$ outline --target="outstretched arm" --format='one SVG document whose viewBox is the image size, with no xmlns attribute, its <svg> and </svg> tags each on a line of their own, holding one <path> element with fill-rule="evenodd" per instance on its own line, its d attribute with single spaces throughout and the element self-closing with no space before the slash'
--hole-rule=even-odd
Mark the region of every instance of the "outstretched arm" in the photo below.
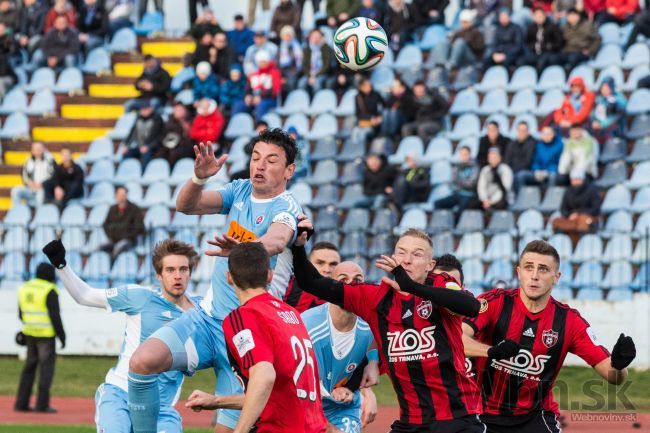
<svg viewBox="0 0 650 433">
<path fill-rule="evenodd" d="M 263 361 L 256 364 L 248 370 L 250 377 L 248 383 L 240 417 L 233 433 L 247 433 L 254 426 L 267 403 L 273 388 L 276 376 L 275 370 L 272 363 Z"/>
<path fill-rule="evenodd" d="M 510 358 L 518 353 L 520 349 L 520 345 L 516 342 L 512 340 L 506 339 L 493 346 L 488 345 L 477 341 L 474 337 L 474 329 L 466 323 L 462 323 L 463 334 L 462 339 L 464 346 L 464 352 L 467 357 L 488 357 L 497 360 Z"/>
<path fill-rule="evenodd" d="M 229 409 L 241 410 L 243 406 L 245 396 L 243 394 L 225 395 L 223 396 L 210 394 L 200 390 L 194 390 L 188 398 L 185 406 L 197 412 L 204 410 Z"/>
<path fill-rule="evenodd" d="M 594 366 L 595 370 L 605 379 L 610 383 L 618 385 L 624 382 L 627 377 L 627 366 L 633 361 L 636 356 L 636 349 L 632 338 L 621 333 L 617 341 L 612 350 L 610 357 L 600 362 Z"/>
<path fill-rule="evenodd" d="M 307 292 L 327 301 L 343 307 L 344 299 L 344 287 L 343 283 L 333 279 L 322 276 L 308 259 L 306 253 L 304 246 L 293 245 L 292 249 L 295 278 L 300 288 Z"/>
<path fill-rule="evenodd" d="M 195 157 L 194 176 L 184 184 L 176 201 L 176 206 L 177 210 L 183 213 L 196 215 L 207 214 L 215 214 L 219 212 L 223 203 L 222 198 L 220 193 L 216 191 L 203 191 L 203 186 L 211 176 L 215 175 L 222 167 L 227 159 L 227 155 L 222 155 L 218 160 L 215 156 L 213 147 L 211 143 L 201 143 L 197 146 L 194 146 Z"/>
</svg>

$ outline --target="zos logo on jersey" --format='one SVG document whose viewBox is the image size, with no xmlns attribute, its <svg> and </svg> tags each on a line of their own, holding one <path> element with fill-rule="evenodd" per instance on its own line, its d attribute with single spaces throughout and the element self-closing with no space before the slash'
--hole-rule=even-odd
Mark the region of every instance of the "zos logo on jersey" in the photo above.
<svg viewBox="0 0 650 433">
<path fill-rule="evenodd" d="M 421 329 L 419 332 L 414 329 L 408 329 L 402 332 L 388 332 L 387 337 L 389 342 L 388 355 L 390 362 L 404 362 L 424 359 L 439 356 L 434 352 L 435 346 L 435 340 L 433 336 L 436 327 L 435 325 Z"/>
<path fill-rule="evenodd" d="M 532 380 L 540 380 L 538 376 L 543 372 L 546 364 L 551 357 L 548 355 L 539 355 L 535 356 L 529 351 L 525 349 L 520 349 L 519 353 L 510 359 L 496 360 L 492 360 L 491 367 L 509 374 Z"/>
</svg>

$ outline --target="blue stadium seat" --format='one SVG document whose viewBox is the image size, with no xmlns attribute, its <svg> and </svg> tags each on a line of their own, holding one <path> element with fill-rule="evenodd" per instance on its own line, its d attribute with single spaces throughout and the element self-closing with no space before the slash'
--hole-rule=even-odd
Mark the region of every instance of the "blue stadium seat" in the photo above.
<svg viewBox="0 0 650 433">
<path fill-rule="evenodd" d="M 315 238 L 313 242 L 329 242 L 333 244 L 338 246 L 340 238 L 338 231 L 334 230 L 327 231 L 317 232 Z"/>
<path fill-rule="evenodd" d="M 142 170 L 142 166 L 140 160 L 133 158 L 129 158 L 121 161 L 115 173 L 115 175 L 112 181 L 115 184 L 123 184 L 132 181 L 137 182 L 141 182 Z"/>
<path fill-rule="evenodd" d="M 523 211 L 519 216 L 517 220 L 517 226 L 519 233 L 524 235 L 531 234 L 538 234 L 544 231 L 544 222 L 542 214 L 537 210 L 528 208 L 530 209 Z"/>
<path fill-rule="evenodd" d="M 412 155 L 417 161 L 421 158 L 424 152 L 424 145 L 421 138 L 417 136 L 409 136 L 402 138 L 395 153 L 388 157 L 388 162 L 391 164 L 403 164 L 407 156 Z"/>
<path fill-rule="evenodd" d="M 478 110 L 478 114 L 483 115 L 489 115 L 497 113 L 502 113 L 506 112 L 508 105 L 508 98 L 506 92 L 503 88 L 496 88 L 491 90 L 490 90 L 485 94 L 482 102 Z"/>
<path fill-rule="evenodd" d="M 571 291 L 571 286 L 573 279 L 573 266 L 568 261 L 562 260 L 560 265 L 560 270 L 561 276 L 556 287 L 560 288 L 564 290 L 568 290 Z M 555 296 L 555 289 L 553 289 L 553 296 Z"/>
<path fill-rule="evenodd" d="M 338 203 L 338 207 L 342 209 L 350 209 L 357 206 L 360 200 L 364 200 L 363 188 L 361 184 L 353 184 L 346 187 L 344 191 L 340 202 Z"/>
<path fill-rule="evenodd" d="M 601 205 L 601 212 L 608 213 L 623 209 L 628 209 L 631 205 L 631 195 L 630 190 L 621 185 L 617 185 L 608 190 Z"/>
<path fill-rule="evenodd" d="M 576 294 L 575 300 L 582 301 L 598 301 L 603 299 L 602 291 L 594 287 L 579 289 Z"/>
<path fill-rule="evenodd" d="M 142 204 L 143 207 L 147 208 L 158 205 L 165 204 L 170 201 L 171 195 L 171 191 L 169 186 L 165 183 L 154 183 L 149 186 L 147 191 L 143 199 Z"/>
<path fill-rule="evenodd" d="M 428 51 L 432 49 L 441 42 L 446 40 L 447 32 L 444 25 L 432 25 L 427 27 L 419 43 L 420 50 Z"/>
<path fill-rule="evenodd" d="M 312 198 L 312 192 L 311 187 L 306 183 L 301 181 L 297 182 L 291 186 L 290 191 L 298 203 L 302 206 L 307 206 L 311 204 Z"/>
<path fill-rule="evenodd" d="M 574 278 L 572 285 L 577 288 L 595 288 L 599 287 L 603 279 L 603 272 L 602 265 L 595 261 L 585 261 L 580 266 Z"/>
<path fill-rule="evenodd" d="M 25 280 L 27 276 L 26 274 L 25 257 L 22 252 L 12 252 L 5 255 L 0 266 L 0 278 L 4 280 L 19 281 Z"/>
<path fill-rule="evenodd" d="M 650 274 L 649 263 L 642 263 L 633 280 L 631 284 L 631 289 L 636 290 L 642 290 L 647 291 L 650 286 Z"/>
<path fill-rule="evenodd" d="M 638 189 L 642 187 L 650 185 L 650 161 L 646 161 L 638 164 L 635 168 L 629 180 L 625 184 L 626 187 L 632 189 Z"/>
<path fill-rule="evenodd" d="M 595 234 L 589 234 L 581 237 L 572 255 L 571 260 L 574 263 L 579 263 L 594 260 L 601 260 L 603 253 L 603 243 L 601 237 Z"/>
<path fill-rule="evenodd" d="M 509 130 L 509 125 L 510 123 L 507 115 L 503 113 L 494 113 L 487 117 L 484 122 L 481 131 L 481 137 L 487 133 L 487 128 L 490 122 L 496 122 L 499 128 L 502 133 L 507 135 Z"/>
<path fill-rule="evenodd" d="M 108 134 L 109 138 L 116 140 L 123 140 L 127 138 L 134 125 L 136 120 L 137 114 L 136 112 L 129 112 L 123 114 L 117 121 L 112 131 Z"/>
<path fill-rule="evenodd" d="M 309 116 L 316 116 L 325 113 L 332 113 L 337 107 L 337 99 L 336 94 L 333 90 L 329 89 L 322 89 L 317 92 L 314 96 L 309 107 L 306 112 Z"/>
<path fill-rule="evenodd" d="M 560 257 L 568 259 L 572 254 L 573 249 L 571 239 L 565 234 L 559 233 L 561 234 L 555 234 L 550 237 L 548 241 L 552 246 L 556 248 Z"/>
<path fill-rule="evenodd" d="M 0 139 L 17 139 L 22 137 L 26 138 L 30 136 L 29 131 L 30 130 L 28 118 L 23 112 L 14 112 L 7 117 L 0 132 Z"/>
<path fill-rule="evenodd" d="M 498 233 L 492 237 L 482 257 L 483 262 L 492 262 L 500 259 L 509 261 L 513 258 L 515 253 L 514 246 L 514 242 L 511 234 L 507 233 Z"/>
<path fill-rule="evenodd" d="M 195 102 L 194 99 L 194 95 L 192 89 L 185 89 L 181 90 L 176 94 L 174 98 L 174 103 L 179 102 L 184 105 L 188 105 L 187 106 L 191 105 Z"/>
<path fill-rule="evenodd" d="M 447 88 L 450 87 L 449 80 L 449 73 L 446 68 L 440 67 L 435 67 L 430 69 L 427 75 L 426 82 L 426 87 L 429 89 L 437 89 L 441 87 Z"/>
<path fill-rule="evenodd" d="M 44 204 L 37 207 L 33 218 L 30 223 L 30 228 L 34 229 L 40 226 L 48 226 L 53 227 L 58 225 L 60 220 L 60 215 L 59 208 L 52 204 Z"/>
<path fill-rule="evenodd" d="M 569 83 L 572 79 L 576 77 L 580 77 L 584 80 L 585 86 L 589 89 L 593 89 L 595 80 L 594 79 L 595 73 L 593 67 L 589 66 L 586 64 L 581 64 L 572 70 L 570 74 L 567 82 L 565 86 L 565 90 L 569 88 Z"/>
<path fill-rule="evenodd" d="M 485 279 L 483 269 L 483 265 L 480 260 L 474 258 L 467 260 L 463 264 L 464 281 L 466 289 L 469 289 L 483 286 L 483 283 Z"/>
<path fill-rule="evenodd" d="M 455 252 L 455 255 L 461 260 L 465 260 L 471 258 L 480 258 L 484 253 L 484 237 L 481 232 L 465 233 L 461 239 Z"/>
<path fill-rule="evenodd" d="M 598 29 L 601 38 L 601 42 L 603 45 L 612 44 L 620 44 L 620 29 L 618 24 L 610 22 L 602 24 Z"/>
<path fill-rule="evenodd" d="M 317 140 L 325 138 L 330 137 L 336 136 L 338 131 L 338 126 L 336 118 L 333 114 L 325 113 L 319 115 L 315 120 L 311 130 L 304 135 L 307 140 Z"/>
<path fill-rule="evenodd" d="M 98 204 L 91 209 L 86 222 L 87 228 L 92 230 L 97 227 L 101 227 L 105 220 L 109 210 L 109 204 Z"/>
<path fill-rule="evenodd" d="M 322 231 L 339 230 L 341 225 L 340 222 L 340 214 L 338 210 L 333 206 L 328 206 L 328 207 L 320 211 L 318 215 L 318 218 L 315 224 L 318 231 Z"/>
<path fill-rule="evenodd" d="M 42 116 L 48 113 L 54 113 L 56 109 L 56 102 L 54 93 L 49 88 L 38 90 L 35 94 L 34 94 L 28 107 L 26 111 L 28 115 L 38 116 Z"/>
<path fill-rule="evenodd" d="M 68 67 L 63 70 L 59 76 L 53 90 L 56 93 L 69 93 L 75 91 L 82 90 L 84 86 L 83 77 L 81 70 L 75 67 Z"/>
<path fill-rule="evenodd" d="M 309 110 L 310 104 L 310 99 L 309 95 L 307 91 L 302 89 L 294 89 L 288 94 L 284 104 L 276 109 L 277 113 L 283 116 L 288 116 L 292 114 L 299 113 L 305 113 Z"/>
<path fill-rule="evenodd" d="M 341 256 L 345 257 L 352 256 L 363 256 L 367 254 L 368 250 L 366 236 L 364 233 L 356 232 L 346 233 L 343 237 L 343 242 L 341 246 L 340 251 Z"/>
<path fill-rule="evenodd" d="M 359 183 L 363 183 L 363 172 L 365 164 L 361 161 L 353 161 L 345 164 L 345 165 L 339 178 L 339 184 L 343 186 Z"/>
<path fill-rule="evenodd" d="M 382 255 L 388 254 L 393 251 L 394 246 L 394 242 L 393 237 L 390 233 L 383 233 L 378 235 L 370 237 L 370 243 L 367 256 L 370 257 L 376 257 Z M 374 268 L 374 263 L 372 265 Z"/>
<path fill-rule="evenodd" d="M 515 227 L 514 216 L 512 212 L 507 210 L 499 210 L 492 213 L 490 220 L 486 228 L 486 232 L 489 234 L 501 233 L 506 232 L 515 232 Z"/>
<path fill-rule="evenodd" d="M 61 239 L 66 248 L 66 250 L 80 252 L 84 249 L 84 247 L 87 243 L 85 237 L 84 231 L 79 227 L 65 227 L 64 225 L 64 230 Z"/>
<path fill-rule="evenodd" d="M 140 181 L 141 184 L 146 185 L 150 185 L 157 182 L 162 182 L 167 180 L 170 176 L 170 169 L 169 164 L 167 160 L 163 158 L 155 158 L 147 165 Z"/>
<path fill-rule="evenodd" d="M 146 12 L 140 21 L 139 25 L 134 28 L 136 34 L 140 36 L 147 36 L 152 33 L 160 32 L 164 31 L 164 17 L 162 13 L 158 11 L 152 12 Z"/>
<path fill-rule="evenodd" d="M 124 252 L 118 255 L 110 271 L 110 278 L 115 286 L 135 282 L 136 277 L 138 270 L 138 258 L 134 252 L 128 251 L 130 252 Z"/>
<path fill-rule="evenodd" d="M 547 190 L 543 200 L 539 206 L 539 210 L 544 213 L 551 213 L 559 209 L 566 189 L 565 187 L 557 186 L 547 188 Z"/>
<path fill-rule="evenodd" d="M 633 298 L 633 293 L 629 290 L 610 290 L 606 296 L 606 300 L 610 302 L 623 301 L 631 301 Z"/>
<path fill-rule="evenodd" d="M 6 93 L 2 101 L 2 105 L 0 107 L 0 114 L 7 115 L 16 112 L 22 112 L 26 111 L 28 104 L 28 100 L 27 96 L 25 92 L 22 88 L 18 87 L 13 87 L 10 91 Z"/>
<path fill-rule="evenodd" d="M 414 45 L 407 45 L 402 48 L 398 54 L 392 67 L 398 71 L 401 71 L 409 69 L 412 70 L 416 70 L 420 68 L 423 61 L 422 56 L 422 52 L 418 46 Z"/>
<path fill-rule="evenodd" d="M 614 80 L 615 86 L 617 89 L 621 89 L 625 82 L 623 71 L 619 65 L 611 65 L 601 70 L 595 85 L 595 89 L 599 89 L 602 83 L 606 78 L 610 78 Z"/>
<path fill-rule="evenodd" d="M 601 177 L 595 182 L 596 186 L 603 188 L 609 188 L 615 185 L 625 182 L 627 178 L 627 167 L 625 161 L 615 161 L 606 165 L 603 173 Z"/>
<path fill-rule="evenodd" d="M 81 157 L 77 161 L 81 160 L 86 163 L 93 163 L 102 159 L 112 159 L 114 156 L 114 146 L 113 141 L 106 137 L 100 137 L 93 140 L 90 144 L 87 152 Z"/>
<path fill-rule="evenodd" d="M 442 137 L 434 137 L 428 144 L 425 152 L 420 159 L 420 160 L 423 165 L 430 165 L 437 161 L 441 160 L 450 161 L 452 158 L 452 145 L 448 138 Z"/>
<path fill-rule="evenodd" d="M 65 227 L 76 226 L 82 226 L 86 224 L 86 218 L 85 209 L 81 205 L 77 204 L 68 204 L 67 208 L 64 208 L 60 218 L 60 225 L 65 228 Z"/>
<path fill-rule="evenodd" d="M 81 68 L 82 72 L 89 74 L 97 74 L 104 71 L 111 71 L 111 59 L 110 55 L 106 49 L 102 47 L 97 47 L 92 50 L 87 56 L 85 61 Z"/>
<path fill-rule="evenodd" d="M 264 121 L 268 123 L 270 129 L 275 128 L 281 128 L 282 126 L 282 121 L 280 117 L 277 113 L 273 112 L 267 112 L 262 118 L 263 122 Z"/>
<path fill-rule="evenodd" d="M 484 219 L 483 212 L 479 210 L 467 209 L 469 210 L 464 210 L 461 214 L 454 231 L 455 234 L 464 234 L 477 231 L 482 231 L 484 228 Z"/>
<path fill-rule="evenodd" d="M 528 88 L 520 90 L 514 95 L 510 104 L 506 111 L 510 115 L 516 115 L 524 113 L 532 113 L 536 110 L 537 106 L 537 102 L 535 93 L 533 89 Z"/>
<path fill-rule="evenodd" d="M 618 291 L 629 291 L 633 280 L 631 264 L 625 260 L 620 260 L 611 263 L 603 281 L 602 282 L 601 287 Z"/>
<path fill-rule="evenodd" d="M 430 170 L 430 181 L 431 185 L 438 185 L 452 182 L 452 167 L 449 161 L 441 160 L 443 161 L 437 161 L 432 164 Z"/>
<path fill-rule="evenodd" d="M 358 93 L 356 89 L 348 89 L 343 95 L 340 102 L 333 112 L 337 116 L 345 117 L 348 116 L 353 116 L 356 110 L 355 103 L 355 98 Z"/>
<path fill-rule="evenodd" d="M 632 214 L 626 210 L 620 210 L 608 215 L 604 228 L 600 232 L 601 236 L 606 239 L 618 234 L 625 233 L 630 233 L 633 229 Z"/>
<path fill-rule="evenodd" d="M 464 89 L 471 86 L 475 85 L 477 81 L 477 72 L 476 68 L 472 65 L 461 68 L 458 70 L 452 86 L 453 89 L 457 91 Z"/>
<path fill-rule="evenodd" d="M 418 205 L 423 209 L 430 211 L 434 209 L 436 201 L 443 198 L 447 197 L 452 194 L 453 190 L 450 184 L 446 183 L 436 185 L 432 188 L 426 203 Z"/>
<path fill-rule="evenodd" d="M 127 189 L 128 195 L 129 200 L 138 206 L 142 206 L 143 196 L 144 198 L 144 193 L 142 185 L 134 181 L 130 181 L 124 185 Z"/>
<path fill-rule="evenodd" d="M 426 231 L 431 234 L 435 234 L 448 231 L 452 231 L 454 228 L 454 213 L 450 210 L 442 209 L 438 209 L 433 211 L 432 216 Z"/>
<path fill-rule="evenodd" d="M 30 207 L 26 205 L 21 203 L 15 203 L 8 209 L 7 213 L 2 221 L 0 221 L 0 228 L 9 228 L 12 226 L 27 226 L 27 225 L 31 219 L 31 212 Z"/>
<path fill-rule="evenodd" d="M 456 147 L 451 159 L 452 163 L 458 163 L 460 159 L 459 153 L 462 147 L 469 147 L 472 158 L 476 158 L 478 153 L 479 145 L 479 139 L 476 135 L 471 137 L 467 137 L 461 140 Z"/>
<path fill-rule="evenodd" d="M 603 263 L 609 263 L 621 260 L 627 260 L 632 256 L 633 250 L 631 237 L 627 234 L 619 233 L 610 238 L 601 260 Z"/>
<path fill-rule="evenodd" d="M 635 213 L 642 213 L 650 209 L 650 186 L 645 186 L 637 191 L 633 202 L 631 206 L 630 210 Z"/>
<path fill-rule="evenodd" d="M 484 93 L 497 88 L 505 89 L 508 84 L 508 72 L 506 68 L 499 65 L 490 67 L 485 73 L 481 82 L 475 86 L 479 92 Z"/>
<path fill-rule="evenodd" d="M 309 131 L 309 121 L 307 117 L 304 113 L 294 113 L 285 120 L 283 128 L 286 130 L 290 127 L 294 127 L 297 131 L 300 136 L 305 136 Z"/>
<path fill-rule="evenodd" d="M 56 238 L 55 230 L 52 225 L 39 225 L 34 227 L 33 233 L 30 239 L 28 251 L 32 254 L 38 253 L 42 250 L 43 246 Z"/>
<path fill-rule="evenodd" d="M 455 97 L 453 102 L 448 112 L 453 115 L 458 115 L 466 113 L 474 113 L 478 112 L 479 106 L 479 96 L 477 92 L 472 88 L 468 88 L 460 91 Z"/>
<path fill-rule="evenodd" d="M 538 122 L 537 117 L 528 113 L 517 115 L 513 121 L 511 128 L 509 132 L 509 136 L 514 139 L 516 136 L 517 128 L 520 123 L 524 122 L 528 125 L 530 134 L 532 137 L 537 138 L 538 134 Z"/>
<path fill-rule="evenodd" d="M 629 98 L 628 103 L 626 107 L 626 111 L 628 115 L 633 114 L 644 114 L 650 112 L 650 89 L 640 88 L 642 89 L 636 89 Z"/>
<path fill-rule="evenodd" d="M 414 228 L 425 230 L 427 226 L 427 214 L 423 210 L 416 208 L 411 208 L 405 212 L 400 221 L 398 226 L 395 228 L 394 233 L 397 235 L 404 233 L 407 229 Z"/>
<path fill-rule="evenodd" d="M 573 294 L 571 289 L 569 288 L 559 287 L 556 285 L 557 286 L 553 288 L 552 292 L 552 296 L 556 299 L 562 302 L 564 302 L 569 301 L 573 299 Z M 564 274 L 562 274 L 562 279 L 564 276 Z"/>
<path fill-rule="evenodd" d="M 378 92 L 385 95 L 389 93 L 392 83 L 395 77 L 393 70 L 388 66 L 380 65 L 373 69 L 371 76 L 371 82 L 374 89 Z"/>
<path fill-rule="evenodd" d="M 2 231 L 0 231 L 0 254 L 4 254 L 12 252 L 19 252 L 23 253 L 27 252 L 29 236 L 26 227 L 18 225 L 11 225 L 4 233 L 4 237 L 1 236 Z"/>
<path fill-rule="evenodd" d="M 191 215 L 185 214 L 181 212 L 175 212 L 174 216 L 171 222 L 170 226 L 172 230 L 191 229 L 197 230 L 199 223 L 199 215 Z"/>
<path fill-rule="evenodd" d="M 205 255 L 201 255 L 198 265 L 192 274 L 192 281 L 197 282 L 209 282 L 211 278 L 215 260 L 216 260 L 216 257 Z"/>
<path fill-rule="evenodd" d="M 54 88 L 56 82 L 56 78 L 54 70 L 48 67 L 40 67 L 34 72 L 28 85 L 25 86 L 24 90 L 31 93 L 36 92 L 43 89 L 50 89 Z"/>
<path fill-rule="evenodd" d="M 109 180 L 103 179 L 91 183 L 95 183 L 88 197 L 82 199 L 83 206 L 87 207 L 91 207 L 96 206 L 102 204 L 113 204 L 115 191 L 114 187 Z M 87 183 L 89 181 L 86 179 Z"/>
<path fill-rule="evenodd" d="M 538 77 L 537 71 L 534 67 L 530 66 L 521 66 L 516 69 L 513 74 L 507 86 L 507 90 L 510 92 L 517 92 L 521 90 L 528 89 L 535 89 L 537 83 Z"/>
<path fill-rule="evenodd" d="M 199 222 L 199 228 L 204 231 L 208 232 L 212 232 L 219 231 L 225 229 L 226 221 L 227 223 L 226 215 L 216 214 L 211 215 L 207 214 L 201 216 Z"/>
<path fill-rule="evenodd" d="M 650 49 L 646 43 L 636 43 L 630 47 L 626 52 L 621 65 L 625 69 L 632 69 L 639 66 L 647 66 L 650 62 Z"/>
<path fill-rule="evenodd" d="M 561 89 L 556 88 L 547 90 L 543 95 L 537 107 L 533 112 L 535 115 L 543 117 L 548 115 L 560 106 L 564 98 L 564 94 Z"/>
<path fill-rule="evenodd" d="M 160 205 L 149 207 L 145 215 L 144 223 L 147 228 L 154 228 L 165 227 L 170 224 L 170 215 L 168 210 L 166 206 Z"/>
<path fill-rule="evenodd" d="M 336 140 L 332 137 L 327 137 L 317 141 L 314 149 L 311 153 L 309 157 L 310 162 L 315 162 L 328 159 L 333 159 L 337 157 L 338 151 L 338 146 Z"/>
<path fill-rule="evenodd" d="M 641 233 L 637 233 L 642 236 L 639 238 L 633 253 L 630 259 L 631 262 L 635 264 L 642 264 L 640 263 L 650 262 L 650 256 L 648 253 L 648 247 L 649 247 L 646 234 L 645 232 Z M 643 222 L 647 224 L 647 219 Z M 637 225 L 639 224 L 637 221 Z"/>
<path fill-rule="evenodd" d="M 337 181 L 338 175 L 338 169 L 336 161 L 332 160 L 324 160 L 318 162 L 315 168 L 312 176 L 306 180 L 309 184 L 314 185 L 323 185 Z"/>
<path fill-rule="evenodd" d="M 343 233 L 358 232 L 365 232 L 370 224 L 370 219 L 369 210 L 362 208 L 356 208 L 350 210 L 347 215 L 341 228 Z"/>
<path fill-rule="evenodd" d="M 119 30 L 114 34 L 108 46 L 109 51 L 114 52 L 126 52 L 133 51 L 137 49 L 137 36 L 133 29 L 127 27 Z"/>
<path fill-rule="evenodd" d="M 612 137 L 603 144 L 601 152 L 599 156 L 599 163 L 608 163 L 616 161 L 625 159 L 627 152 L 627 143 L 623 139 L 616 137 Z"/>
<path fill-rule="evenodd" d="M 383 233 L 387 233 L 391 232 L 397 223 L 397 216 L 394 210 L 388 208 L 384 208 L 375 210 L 373 220 L 371 225 L 368 230 L 370 234 L 377 235 Z"/>
<path fill-rule="evenodd" d="M 518 192 L 514 203 L 510 208 L 514 211 L 524 211 L 528 209 L 532 209 L 537 207 L 541 202 L 541 196 L 540 189 L 535 186 L 522 186 Z"/>
<path fill-rule="evenodd" d="M 250 136 L 254 134 L 254 123 L 252 118 L 250 114 L 246 113 L 237 113 L 231 117 L 225 132 L 224 131 L 224 136 L 229 139 L 233 139 L 237 138 L 241 136 Z"/>
<path fill-rule="evenodd" d="M 630 92 L 636 89 L 638 85 L 638 80 L 650 74 L 650 67 L 647 63 L 645 64 L 634 67 L 628 76 L 627 80 L 623 86 L 622 90 Z"/>
<path fill-rule="evenodd" d="M 492 262 L 488 268 L 483 281 L 483 286 L 489 289 L 504 284 L 509 287 L 513 280 L 513 267 L 509 259 L 496 260 Z"/>
<path fill-rule="evenodd" d="M 542 73 L 536 86 L 536 92 L 545 92 L 549 90 L 556 89 L 561 89 L 565 87 L 566 81 L 566 74 L 564 68 L 557 65 L 553 65 L 546 68 Z"/>
<path fill-rule="evenodd" d="M 453 236 L 451 232 L 444 232 L 433 235 L 433 241 L 435 248 L 435 250 L 438 255 L 449 254 L 454 254 L 454 240 Z"/>
<path fill-rule="evenodd" d="M 464 138 L 471 137 L 478 137 L 480 129 L 480 121 L 477 115 L 471 113 L 467 113 L 460 116 L 456 121 L 453 127 L 452 131 L 447 133 L 447 137 L 452 140 L 460 140 Z"/>
<path fill-rule="evenodd" d="M 326 184 L 319 187 L 315 197 L 312 199 L 311 207 L 316 208 L 320 208 L 336 204 L 339 200 L 339 195 L 338 186 L 331 184 Z"/>
<path fill-rule="evenodd" d="M 650 136 L 650 115 L 646 114 L 641 114 L 633 117 L 632 123 L 626 132 L 626 137 L 629 139 L 641 139 Z M 648 144 L 647 140 L 639 140 L 635 145 L 632 153 L 626 160 L 629 162 L 635 162 L 644 161 L 650 159 L 650 154 L 648 151 Z M 642 151 L 639 155 L 637 152 L 637 144 L 641 143 L 646 146 L 641 146 Z"/>
</svg>

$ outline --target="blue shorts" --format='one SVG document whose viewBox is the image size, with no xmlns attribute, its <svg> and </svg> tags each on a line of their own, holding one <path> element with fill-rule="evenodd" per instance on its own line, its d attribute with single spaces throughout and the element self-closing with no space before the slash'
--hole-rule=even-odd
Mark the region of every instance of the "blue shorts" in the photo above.
<svg viewBox="0 0 650 433">
<path fill-rule="evenodd" d="M 219 395 L 243 394 L 243 386 L 232 370 L 228 357 L 222 326 L 222 321 L 209 315 L 201 308 L 197 307 L 186 312 L 178 318 L 172 321 L 152 334 L 150 338 L 156 338 L 161 340 L 169 347 L 173 359 L 172 370 L 179 370 L 188 375 L 192 375 L 198 370 L 213 368 L 217 377 L 215 393 Z M 233 429 L 239 418 L 239 410 L 219 410 L 217 423 Z"/>
<path fill-rule="evenodd" d="M 360 406 L 355 404 L 347 406 L 348 405 L 324 404 L 324 413 L 329 423 L 345 433 L 361 433 L 361 429 L 362 425 L 360 417 L 361 415 L 361 410 Z"/>
<path fill-rule="evenodd" d="M 128 393 L 120 388 L 111 384 L 103 383 L 98 388 L 95 395 L 95 402 L 96 406 L 95 419 L 97 433 L 132 433 L 132 428 L 128 407 Z M 159 433 L 182 433 L 183 431 L 181 418 L 177 411 L 171 406 L 160 407 L 160 412 L 157 429 Z"/>
</svg>

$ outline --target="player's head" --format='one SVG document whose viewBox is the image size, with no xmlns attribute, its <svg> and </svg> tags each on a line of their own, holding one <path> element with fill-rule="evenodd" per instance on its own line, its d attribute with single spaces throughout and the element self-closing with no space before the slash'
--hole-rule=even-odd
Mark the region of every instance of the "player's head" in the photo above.
<svg viewBox="0 0 650 433">
<path fill-rule="evenodd" d="M 316 242 L 311 250 L 309 258 L 310 262 L 314 265 L 320 274 L 326 277 L 333 277 L 332 273 L 334 269 L 341 261 L 340 255 L 337 247 L 333 244 L 329 242 Z"/>
<path fill-rule="evenodd" d="M 253 147 L 250 165 L 250 178 L 256 198 L 272 198 L 285 191 L 287 183 L 291 178 L 295 170 L 294 160 L 297 154 L 297 147 L 295 141 L 285 132 L 278 128 L 263 130 L 257 137 Z"/>
<path fill-rule="evenodd" d="M 272 272 L 270 266 L 270 259 L 268 253 L 263 245 L 258 242 L 245 242 L 235 246 L 230 253 L 228 259 L 228 265 L 227 280 L 229 284 L 234 285 L 236 289 L 243 290 L 265 288 L 272 281 Z"/>
<path fill-rule="evenodd" d="M 173 239 L 167 239 L 156 244 L 154 248 L 152 260 L 153 266 L 158 280 L 160 281 L 163 293 L 174 298 L 179 298 L 184 295 L 190 280 L 192 271 L 198 259 L 198 255 L 192 245 Z"/>
<path fill-rule="evenodd" d="M 559 271 L 560 259 L 558 252 L 552 245 L 545 241 L 541 240 L 534 240 L 527 244 L 521 254 L 517 268 L 517 272 L 523 294 L 530 300 L 538 300 L 543 298 L 549 296 L 553 287 L 558 281 L 561 275 Z"/>
<path fill-rule="evenodd" d="M 434 272 L 444 272 L 452 276 L 462 287 L 464 284 L 464 276 L 462 268 L 462 263 L 454 255 L 450 254 L 445 254 L 440 256 L 435 259 L 435 265 Z"/>
<path fill-rule="evenodd" d="M 364 281 L 365 277 L 363 269 L 359 265 L 354 262 L 350 261 L 345 261 L 340 263 L 333 269 L 331 277 L 346 284 L 355 283 L 360 283 Z"/>
<path fill-rule="evenodd" d="M 394 254 L 401 259 L 401 265 L 410 277 L 410 278 L 419 283 L 424 283 L 429 272 L 433 270 L 435 266 L 435 262 L 433 259 L 433 242 L 426 232 L 418 229 L 411 228 L 402 234 L 395 245 Z"/>
</svg>

